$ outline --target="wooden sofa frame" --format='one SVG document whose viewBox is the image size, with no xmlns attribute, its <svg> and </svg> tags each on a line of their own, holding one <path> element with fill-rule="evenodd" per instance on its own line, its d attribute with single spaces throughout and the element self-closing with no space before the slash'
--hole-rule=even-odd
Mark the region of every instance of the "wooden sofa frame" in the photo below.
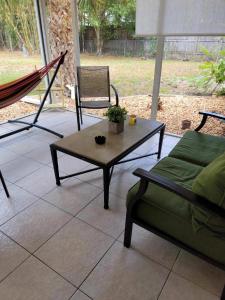
<svg viewBox="0 0 225 300">
<path fill-rule="evenodd" d="M 152 173 L 139 168 L 134 171 L 133 174 L 141 179 L 139 189 L 136 195 L 129 203 L 127 208 L 125 229 L 124 240 L 124 246 L 128 248 L 131 246 L 132 229 L 134 223 L 144 228 L 165 239 L 181 248 L 182 248 L 196 256 L 197 256 L 206 261 L 225 271 L 225 265 L 220 263 L 205 255 L 193 248 L 178 240 L 171 235 L 167 234 L 155 227 L 151 226 L 142 220 L 135 216 L 135 207 L 145 193 L 150 182 L 155 184 L 163 188 L 180 196 L 190 203 L 194 205 L 211 211 L 221 217 L 225 219 L 225 209 L 221 208 L 204 198 L 199 196 L 191 191 L 185 188 L 162 176 L 158 175 Z M 194 131 L 198 131 L 204 126 L 206 122 L 208 117 L 216 118 L 225 121 L 225 116 L 219 114 L 208 112 L 199 112 L 199 114 L 203 116 L 202 120 L 200 124 Z M 225 300 L 225 285 L 221 296 L 221 300 Z"/>
</svg>

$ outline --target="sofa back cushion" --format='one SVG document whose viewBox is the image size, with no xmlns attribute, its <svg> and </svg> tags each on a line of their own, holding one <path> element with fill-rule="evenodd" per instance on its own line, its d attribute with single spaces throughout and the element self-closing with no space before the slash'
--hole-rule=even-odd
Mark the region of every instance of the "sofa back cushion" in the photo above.
<svg viewBox="0 0 225 300">
<path fill-rule="evenodd" d="M 207 199 L 211 202 L 225 208 L 225 152 L 224 154 L 220 156 L 210 163 L 207 167 L 203 168 L 203 169 L 196 178 L 193 183 L 192 190 L 197 194 Z"/>
<path fill-rule="evenodd" d="M 225 152 L 225 137 L 214 136 L 198 132 L 192 131 L 187 131 L 176 146 L 170 153 L 169 156 L 172 157 L 190 162 L 204 167 L 211 163 L 214 159 L 221 155 Z"/>
<path fill-rule="evenodd" d="M 225 153 L 213 161 L 206 167 L 199 174 L 194 181 L 192 188 L 193 192 L 205 198 L 211 202 L 225 209 Z M 195 206 L 192 206 L 193 223 L 195 230 L 199 231 L 202 227 L 206 227 L 212 231 L 216 233 L 221 233 L 225 234 L 225 220 L 217 216 L 211 212 Z"/>
</svg>

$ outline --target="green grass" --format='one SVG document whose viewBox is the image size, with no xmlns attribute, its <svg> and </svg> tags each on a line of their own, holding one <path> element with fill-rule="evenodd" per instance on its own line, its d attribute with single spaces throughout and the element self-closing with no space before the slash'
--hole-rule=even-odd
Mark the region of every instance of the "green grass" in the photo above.
<svg viewBox="0 0 225 300">
<path fill-rule="evenodd" d="M 139 58 L 130 57 L 100 56 L 81 54 L 81 65 L 110 65 L 110 73 L 111 81 L 117 88 L 121 96 L 137 95 L 142 94 L 150 94 L 152 91 L 152 87 L 154 76 L 154 60 L 146 60 Z M 0 51 L 0 85 L 18 78 L 33 71 L 35 67 L 39 67 L 42 65 L 40 57 L 37 55 L 29 57 L 24 57 L 21 52 L 8 52 Z M 173 84 L 180 80 L 191 78 L 199 74 L 199 63 L 194 62 L 172 61 L 168 60 L 163 62 L 161 93 L 178 93 L 182 92 L 181 87 L 177 84 Z"/>
<path fill-rule="evenodd" d="M 35 68 L 39 68 L 42 65 L 40 56 L 39 55 L 35 55 L 30 57 L 24 57 L 21 52 L 14 52 L 0 51 L 0 85 L 17 79 L 23 76 L 24 75 L 28 74 L 35 70 Z M 30 93 L 32 95 L 36 95 L 39 93 L 35 90 Z M 38 87 L 37 89 L 40 88 L 44 88 L 44 83 L 41 83 Z"/>
<path fill-rule="evenodd" d="M 145 60 L 140 58 L 128 57 L 102 56 L 88 55 L 81 55 L 81 65 L 110 65 L 110 75 L 112 83 L 116 86 L 120 94 L 124 96 L 132 95 L 151 94 L 154 77 L 155 60 Z M 161 86 L 161 93 L 167 94 L 174 93 L 183 93 L 183 88 L 175 83 L 180 79 L 185 81 L 185 78 L 191 78 L 199 74 L 199 63 L 187 61 L 186 62 L 182 61 L 167 60 L 163 62 Z"/>
</svg>

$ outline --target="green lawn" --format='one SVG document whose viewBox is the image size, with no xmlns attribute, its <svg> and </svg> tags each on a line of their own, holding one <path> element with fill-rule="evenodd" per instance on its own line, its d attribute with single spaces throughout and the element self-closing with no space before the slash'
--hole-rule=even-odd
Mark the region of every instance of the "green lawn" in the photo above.
<svg viewBox="0 0 225 300">
<path fill-rule="evenodd" d="M 110 65 L 110 74 L 112 83 L 114 83 L 118 90 L 121 96 L 125 96 L 143 94 L 150 94 L 152 90 L 152 86 L 154 71 L 154 60 L 145 60 L 140 58 L 107 56 L 99 56 L 83 54 L 81 56 L 81 65 Z M 163 63 L 162 81 L 161 88 L 161 93 L 176 93 L 174 94 L 185 93 L 189 88 L 186 79 L 191 78 L 199 73 L 199 63 L 194 62 L 172 61 L 168 60 Z M 8 52 L 0 51 L 0 84 L 6 83 L 32 71 L 37 67 L 41 67 L 41 61 L 40 56 L 37 55 L 29 57 L 24 57 L 21 52 Z"/>
<path fill-rule="evenodd" d="M 120 94 L 124 96 L 144 94 L 151 94 L 154 75 L 154 70 L 155 60 L 147 60 L 139 58 L 129 57 L 105 56 L 101 57 L 93 55 L 81 55 L 81 65 L 110 65 L 110 72 L 111 80 L 119 90 Z M 191 78 L 199 74 L 199 63 L 193 62 L 174 61 L 168 60 L 163 62 L 161 89 L 161 93 L 185 93 L 184 83 L 186 78 Z"/>
</svg>

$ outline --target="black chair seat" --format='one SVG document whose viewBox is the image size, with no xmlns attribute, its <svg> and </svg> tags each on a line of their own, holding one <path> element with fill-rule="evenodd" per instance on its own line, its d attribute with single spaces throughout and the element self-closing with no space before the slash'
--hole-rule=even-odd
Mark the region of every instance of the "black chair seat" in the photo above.
<svg viewBox="0 0 225 300">
<path fill-rule="evenodd" d="M 99 101 L 81 101 L 79 106 L 83 108 L 96 109 L 107 108 L 113 105 L 108 101 L 105 101 L 101 100 Z"/>
</svg>

